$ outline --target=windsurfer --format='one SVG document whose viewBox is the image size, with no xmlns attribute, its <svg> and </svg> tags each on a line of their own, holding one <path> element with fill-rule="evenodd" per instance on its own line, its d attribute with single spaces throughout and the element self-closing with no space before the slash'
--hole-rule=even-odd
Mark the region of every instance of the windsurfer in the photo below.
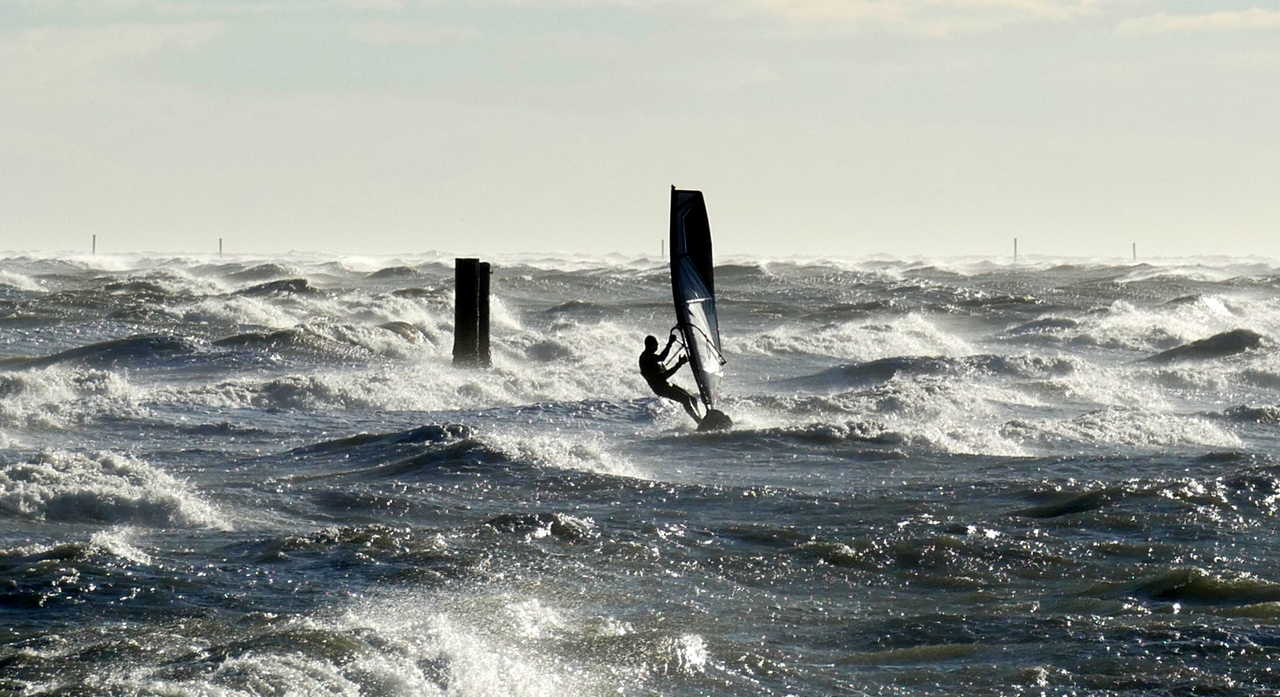
<svg viewBox="0 0 1280 697">
<path fill-rule="evenodd" d="M 687 356 L 681 355 L 673 367 L 667 369 L 663 363 L 676 339 L 672 334 L 665 348 L 659 354 L 657 337 L 650 335 L 645 338 L 645 349 L 639 358 L 640 372 L 654 392 L 658 396 L 674 400 L 681 404 L 695 422 L 700 424 L 702 420 L 697 411 L 694 397 L 682 388 L 666 381 L 688 361 Z"/>
</svg>

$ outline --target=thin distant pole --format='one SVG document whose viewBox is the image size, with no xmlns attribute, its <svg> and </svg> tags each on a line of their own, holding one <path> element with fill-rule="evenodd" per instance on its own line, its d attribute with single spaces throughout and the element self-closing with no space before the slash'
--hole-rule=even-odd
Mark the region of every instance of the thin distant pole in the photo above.
<svg viewBox="0 0 1280 697">
<path fill-rule="evenodd" d="M 223 238 L 220 237 L 218 242 L 219 256 L 220 257 L 224 256 L 223 255 Z"/>
<path fill-rule="evenodd" d="M 1018 239 L 1016 236 L 1013 240 L 1013 260 L 1015 264 L 1018 262 Z"/>
<path fill-rule="evenodd" d="M 96 255 L 96 234 L 93 234 L 92 237 L 91 250 L 91 254 Z"/>
<path fill-rule="evenodd" d="M 660 239 L 660 258 L 665 257 L 665 240 Z"/>
<path fill-rule="evenodd" d="M 1130 244 L 1132 244 L 1132 257 L 1133 261 L 1137 261 L 1136 246 L 1136 241 Z"/>
</svg>

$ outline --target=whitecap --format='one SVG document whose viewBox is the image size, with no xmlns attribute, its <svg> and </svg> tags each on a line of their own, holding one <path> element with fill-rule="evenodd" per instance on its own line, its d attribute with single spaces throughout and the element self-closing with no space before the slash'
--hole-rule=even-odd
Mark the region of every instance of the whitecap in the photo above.
<svg viewBox="0 0 1280 697">
<path fill-rule="evenodd" d="M 88 454 L 61 450 L 47 450 L 26 462 L 0 464 L 0 515 L 76 523 L 92 522 L 153 527 L 196 527 L 231 529 L 230 523 L 188 484 L 149 464 L 126 455 L 108 452 Z"/>
</svg>

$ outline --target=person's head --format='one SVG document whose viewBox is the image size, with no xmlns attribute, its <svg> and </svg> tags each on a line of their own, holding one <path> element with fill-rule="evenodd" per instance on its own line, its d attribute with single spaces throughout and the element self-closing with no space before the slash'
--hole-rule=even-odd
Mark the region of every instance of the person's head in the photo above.
<svg viewBox="0 0 1280 697">
<path fill-rule="evenodd" d="M 656 351 L 658 347 L 658 341 L 656 337 L 652 335 L 647 335 L 644 341 L 646 351 Z"/>
</svg>

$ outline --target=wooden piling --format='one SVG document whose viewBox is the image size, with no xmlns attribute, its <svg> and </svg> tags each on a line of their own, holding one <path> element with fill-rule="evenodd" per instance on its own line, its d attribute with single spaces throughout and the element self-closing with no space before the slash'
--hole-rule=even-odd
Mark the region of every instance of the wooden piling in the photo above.
<svg viewBox="0 0 1280 697">
<path fill-rule="evenodd" d="M 487 262 L 480 262 L 477 268 L 477 364 L 483 367 L 491 367 L 490 330 L 490 289 L 491 265 Z"/>
<path fill-rule="evenodd" d="M 489 367 L 491 363 L 489 324 L 490 307 L 489 294 L 491 267 L 489 263 L 481 262 L 476 258 L 456 258 L 455 263 L 455 338 L 453 350 L 453 365 L 465 367 Z"/>
</svg>

